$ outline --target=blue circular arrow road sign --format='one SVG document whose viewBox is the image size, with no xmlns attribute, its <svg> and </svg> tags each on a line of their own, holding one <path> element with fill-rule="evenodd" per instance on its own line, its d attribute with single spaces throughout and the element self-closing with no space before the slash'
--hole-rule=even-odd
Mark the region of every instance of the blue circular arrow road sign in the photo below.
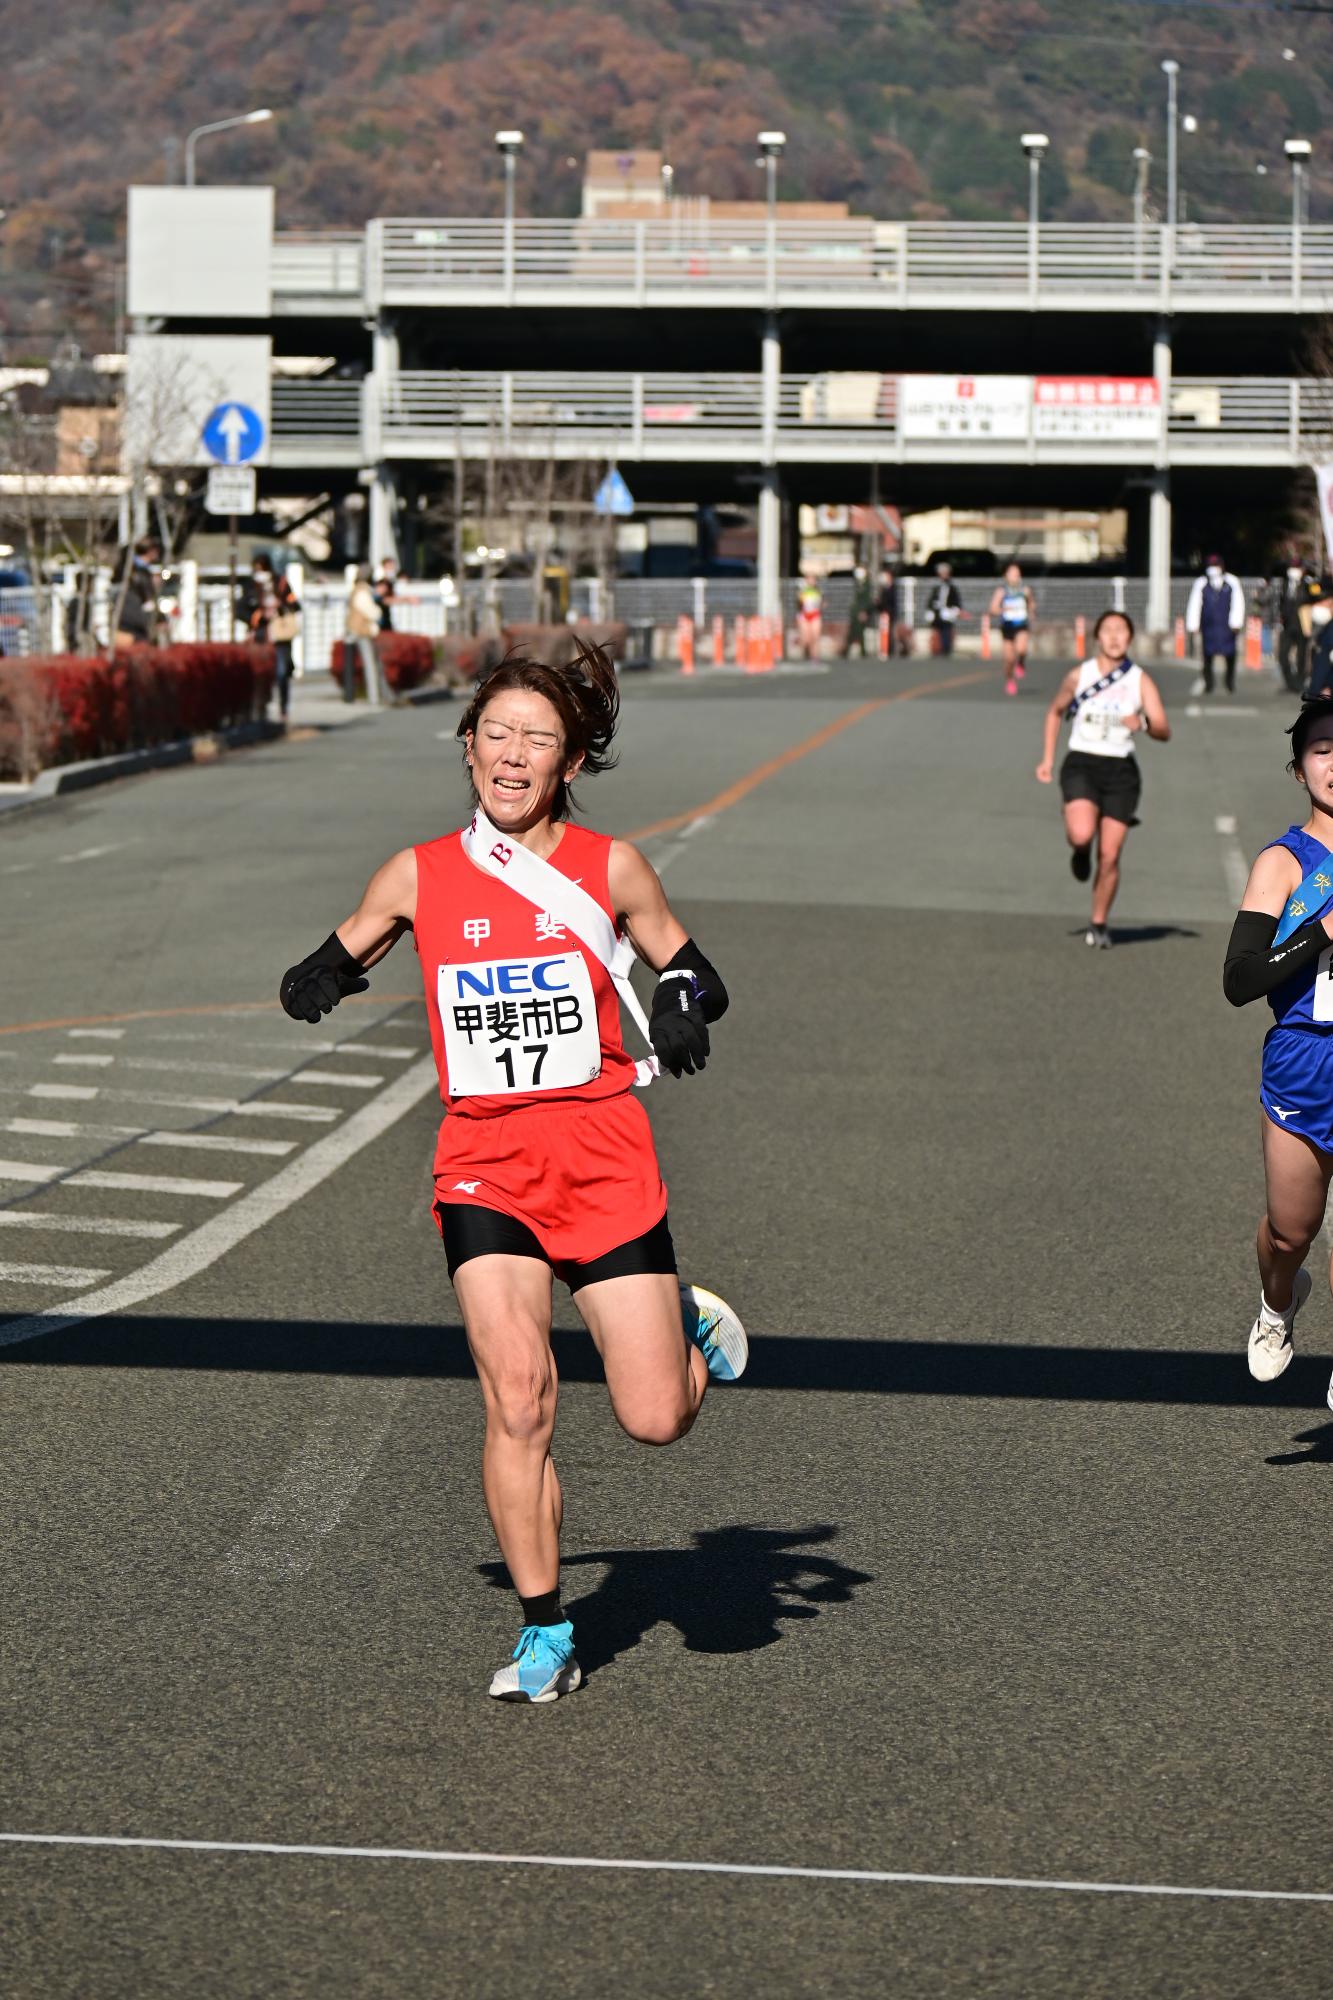
<svg viewBox="0 0 1333 2000">
<path fill-rule="evenodd" d="M 204 423 L 201 436 L 205 449 L 218 463 L 234 465 L 248 463 L 257 456 L 263 445 L 265 434 L 264 421 L 253 408 L 237 401 L 224 401 L 214 408 Z"/>
</svg>

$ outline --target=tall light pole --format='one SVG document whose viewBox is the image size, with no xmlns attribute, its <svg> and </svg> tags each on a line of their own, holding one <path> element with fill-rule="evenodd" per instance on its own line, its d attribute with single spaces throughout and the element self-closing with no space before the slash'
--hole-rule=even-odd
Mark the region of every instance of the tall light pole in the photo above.
<svg viewBox="0 0 1333 2000">
<path fill-rule="evenodd" d="M 1021 144 L 1029 163 L 1028 233 L 1029 237 L 1029 304 L 1032 309 L 1036 308 L 1038 293 L 1039 263 L 1039 187 L 1041 164 L 1049 144 L 1048 135 L 1029 131 L 1021 136 Z"/>
<path fill-rule="evenodd" d="M 776 195 L 778 162 L 786 145 L 786 134 L 778 130 L 766 130 L 758 133 L 757 140 L 766 174 L 767 230 L 767 286 L 769 305 L 776 306 Z"/>
<path fill-rule="evenodd" d="M 515 192 L 517 159 L 524 143 L 523 131 L 515 129 L 505 129 L 495 132 L 495 144 L 503 159 L 505 173 L 503 251 L 504 282 L 506 293 L 512 295 L 514 282 L 515 248 Z"/>
<path fill-rule="evenodd" d="M 229 129 L 271 121 L 276 114 L 269 108 L 260 108 L 248 113 L 204 124 L 190 131 L 186 137 L 184 154 L 185 186 L 196 185 L 195 162 L 195 151 L 197 142 L 201 137 Z"/>
<path fill-rule="evenodd" d="M 1167 78 L 1168 90 L 1167 115 L 1167 192 L 1166 225 L 1170 235 L 1170 242 L 1173 251 L 1177 216 L 1177 160 L 1178 114 L 1177 81 L 1180 65 L 1175 59 L 1164 59 L 1160 66 Z"/>
<path fill-rule="evenodd" d="M 1143 279 L 1144 255 L 1144 232 L 1148 178 L 1152 156 L 1148 149 L 1140 146 L 1133 149 L 1132 157 L 1135 168 L 1135 182 L 1133 194 L 1134 238 L 1134 276 L 1136 283 Z"/>
<path fill-rule="evenodd" d="M 1302 230 L 1305 219 L 1305 188 L 1308 162 L 1312 154 L 1311 142 L 1299 139 L 1289 139 L 1284 142 L 1284 151 L 1291 165 L 1292 175 L 1292 288 L 1294 301 L 1299 305 L 1302 277 Z"/>
</svg>

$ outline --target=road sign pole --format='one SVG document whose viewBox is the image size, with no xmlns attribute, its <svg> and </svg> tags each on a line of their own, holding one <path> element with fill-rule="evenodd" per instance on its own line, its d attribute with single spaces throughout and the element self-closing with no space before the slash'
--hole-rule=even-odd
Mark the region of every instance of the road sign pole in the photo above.
<svg viewBox="0 0 1333 2000">
<path fill-rule="evenodd" d="M 228 517 L 229 551 L 228 605 L 227 623 L 225 629 L 227 644 L 235 640 L 237 560 L 238 554 L 237 516 L 233 514 Z"/>
</svg>

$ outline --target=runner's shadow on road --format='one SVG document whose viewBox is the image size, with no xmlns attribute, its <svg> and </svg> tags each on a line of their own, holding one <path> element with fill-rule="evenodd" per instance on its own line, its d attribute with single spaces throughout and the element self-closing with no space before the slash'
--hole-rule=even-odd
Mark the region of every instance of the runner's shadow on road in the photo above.
<svg viewBox="0 0 1333 2000">
<path fill-rule="evenodd" d="M 1172 938 L 1196 939 L 1199 935 L 1196 930 L 1182 926 L 1170 924 L 1149 925 L 1123 927 L 1112 925 L 1110 931 L 1114 947 L 1159 942 Z M 1082 926 L 1067 933 L 1071 937 L 1083 938 L 1087 927 Z"/>
<path fill-rule="evenodd" d="M 688 1652 L 733 1655 L 757 1651 L 784 1638 L 783 1623 L 815 1619 L 827 1606 L 850 1603 L 857 1588 L 875 1579 L 814 1550 L 835 1540 L 838 1529 L 824 1523 L 797 1531 L 738 1525 L 698 1531 L 690 1547 L 589 1552 L 562 1558 L 562 1572 L 568 1587 L 579 1567 L 605 1567 L 606 1574 L 588 1593 L 565 1606 L 578 1634 L 578 1659 L 585 1676 L 630 1651 L 659 1623 L 675 1624 Z M 482 1564 L 481 1573 L 497 1588 L 511 1588 L 504 1563 Z"/>
<path fill-rule="evenodd" d="M 1270 1465 L 1279 1466 L 1333 1464 L 1333 1421 L 1297 1434 L 1292 1442 L 1307 1446 L 1306 1450 L 1270 1455 L 1265 1462 Z"/>
</svg>

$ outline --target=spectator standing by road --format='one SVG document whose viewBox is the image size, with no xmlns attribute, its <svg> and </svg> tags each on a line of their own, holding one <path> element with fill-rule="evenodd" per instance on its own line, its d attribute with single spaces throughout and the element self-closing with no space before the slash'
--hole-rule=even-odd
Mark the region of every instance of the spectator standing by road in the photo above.
<svg viewBox="0 0 1333 2000">
<path fill-rule="evenodd" d="M 1308 588 L 1315 594 L 1308 605 L 1311 633 L 1309 686 L 1306 699 L 1333 700 L 1333 575 L 1325 571 L 1317 582 L 1307 578 Z"/>
<path fill-rule="evenodd" d="M 886 561 L 881 564 L 875 602 L 875 612 L 878 622 L 887 619 L 889 655 L 899 651 L 897 627 L 898 621 L 898 594 L 896 577 L 891 565 Z"/>
<path fill-rule="evenodd" d="M 1285 687 L 1289 692 L 1300 695 L 1306 681 L 1311 627 L 1310 616 L 1312 602 L 1319 593 L 1309 567 L 1293 553 L 1282 572 L 1270 581 L 1270 612 L 1277 629 L 1276 648 L 1277 661 Z"/>
<path fill-rule="evenodd" d="M 301 608 L 286 574 L 275 579 L 274 590 L 275 607 L 268 621 L 268 636 L 275 653 L 275 687 L 281 719 L 286 722 L 288 716 L 290 685 L 293 674 L 293 643 L 299 633 Z"/>
<path fill-rule="evenodd" d="M 944 656 L 952 654 L 955 622 L 964 614 L 961 597 L 952 579 L 951 565 L 947 562 L 939 562 L 935 568 L 936 581 L 931 590 L 927 602 L 927 610 L 932 629 L 932 650 Z"/>
<path fill-rule="evenodd" d="M 381 607 L 372 588 L 368 567 L 355 569 L 346 605 L 343 657 L 343 700 L 349 703 L 355 700 L 355 670 L 358 656 L 363 667 L 368 701 L 373 706 L 381 706 L 382 700 L 375 637 L 381 629 Z"/>
<path fill-rule="evenodd" d="M 380 564 L 373 580 L 373 591 L 379 609 L 380 631 L 394 630 L 393 615 L 393 606 L 401 603 L 415 603 L 419 600 L 413 595 L 402 590 L 398 563 L 394 557 L 386 557 Z"/>
<path fill-rule="evenodd" d="M 866 653 L 866 641 L 874 610 L 875 594 L 865 567 L 859 564 L 855 568 L 849 615 L 841 657 L 849 658 L 854 644 L 862 659 Z"/>
<path fill-rule="evenodd" d="M 1239 578 L 1224 568 L 1221 556 L 1213 554 L 1207 558 L 1204 574 L 1195 580 L 1186 606 L 1186 631 L 1199 635 L 1202 672 L 1192 692 L 1207 695 L 1214 691 L 1214 659 L 1223 661 L 1227 694 L 1234 694 L 1238 637 L 1245 621 L 1245 599 Z"/>
<path fill-rule="evenodd" d="M 162 556 L 161 544 L 152 538 L 145 538 L 117 559 L 117 570 L 122 579 L 118 593 L 114 642 L 116 649 L 157 643 L 160 623 L 158 608 L 158 569 Z"/>
<path fill-rule="evenodd" d="M 242 599 L 241 614 L 251 639 L 254 643 L 265 644 L 270 640 L 270 624 L 277 611 L 276 580 L 271 560 L 266 554 L 259 554 L 252 560 L 250 576 L 246 583 Z"/>
</svg>

